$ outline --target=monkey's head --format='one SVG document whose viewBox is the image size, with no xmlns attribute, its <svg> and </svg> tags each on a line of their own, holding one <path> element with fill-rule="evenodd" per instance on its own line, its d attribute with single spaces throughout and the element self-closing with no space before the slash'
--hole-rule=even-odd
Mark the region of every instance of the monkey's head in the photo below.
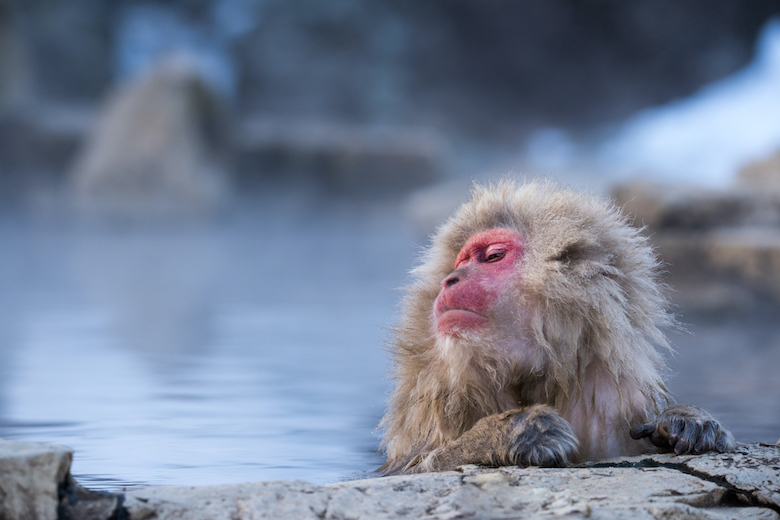
<svg viewBox="0 0 780 520">
<path fill-rule="evenodd" d="M 437 232 L 419 267 L 414 270 L 415 282 L 408 290 L 397 338 L 399 380 L 431 367 L 441 366 L 439 378 L 450 378 L 450 384 L 467 387 L 486 375 L 498 386 L 519 385 L 531 379 L 538 395 L 532 397 L 556 404 L 567 397 L 594 360 L 617 385 L 626 380 L 642 381 L 650 394 L 662 389 L 663 362 L 655 347 L 668 345 L 661 328 L 674 324 L 658 275 L 659 264 L 648 242 L 614 205 L 597 198 L 560 189 L 548 182 L 517 183 L 506 180 L 495 186 L 474 186 L 472 197 Z M 482 370 L 482 376 L 466 377 L 473 370 Z"/>
</svg>

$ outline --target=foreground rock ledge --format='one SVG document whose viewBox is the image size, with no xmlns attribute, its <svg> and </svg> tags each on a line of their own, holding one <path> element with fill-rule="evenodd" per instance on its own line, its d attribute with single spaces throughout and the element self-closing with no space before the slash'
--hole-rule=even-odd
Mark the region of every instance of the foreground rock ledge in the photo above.
<svg viewBox="0 0 780 520">
<path fill-rule="evenodd" d="M 221 520 L 277 518 L 292 519 L 349 519 L 422 518 L 428 519 L 557 517 L 584 518 L 611 518 L 780 519 L 780 446 L 750 444 L 741 446 L 736 453 L 693 456 L 661 455 L 613 459 L 567 469 L 461 467 L 459 471 L 361 480 L 318 486 L 300 481 L 281 481 L 206 487 L 157 487 L 130 490 L 120 496 L 83 490 L 72 480 L 60 483 L 59 518 L 106 519 L 110 518 L 145 519 L 210 519 Z M 8 499 L 0 494 L 0 519 L 10 519 L 4 505 Z"/>
</svg>

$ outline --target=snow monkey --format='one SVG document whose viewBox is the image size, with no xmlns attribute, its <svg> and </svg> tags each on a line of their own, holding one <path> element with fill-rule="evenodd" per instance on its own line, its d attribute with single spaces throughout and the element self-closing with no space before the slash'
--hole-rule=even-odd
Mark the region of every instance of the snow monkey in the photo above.
<svg viewBox="0 0 780 520">
<path fill-rule="evenodd" d="M 731 434 L 706 412 L 692 405 L 675 405 L 660 413 L 671 398 L 664 384 L 666 365 L 658 350 L 670 348 L 662 330 L 676 326 L 659 274 L 659 262 L 647 240 L 613 204 L 539 181 L 521 185 L 507 179 L 494 186 L 474 186 L 471 198 L 438 230 L 417 269 L 402 304 L 401 319 L 392 344 L 397 384 L 382 424 L 387 461 L 379 470 L 385 474 L 450 470 L 462 464 L 563 466 L 569 463 L 668 450 L 679 454 L 734 450 L 736 444 Z"/>
</svg>

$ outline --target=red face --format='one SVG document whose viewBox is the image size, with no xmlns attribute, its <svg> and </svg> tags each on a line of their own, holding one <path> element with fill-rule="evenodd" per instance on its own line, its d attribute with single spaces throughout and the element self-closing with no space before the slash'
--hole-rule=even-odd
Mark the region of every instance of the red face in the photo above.
<svg viewBox="0 0 780 520">
<path fill-rule="evenodd" d="M 516 282 L 518 275 L 518 264 L 522 258 L 524 252 L 522 235 L 509 229 L 495 228 L 472 235 L 458 254 L 453 271 L 442 281 L 442 288 L 434 304 L 434 311 L 437 334 L 456 335 L 460 332 L 481 331 L 497 326 L 493 321 L 504 318 L 496 315 L 500 313 L 502 296 L 506 296 Z"/>
</svg>

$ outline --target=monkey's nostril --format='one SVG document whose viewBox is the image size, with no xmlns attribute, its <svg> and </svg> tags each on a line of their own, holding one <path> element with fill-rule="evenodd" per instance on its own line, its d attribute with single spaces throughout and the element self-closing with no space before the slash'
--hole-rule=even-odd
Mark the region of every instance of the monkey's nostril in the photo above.
<svg viewBox="0 0 780 520">
<path fill-rule="evenodd" d="M 452 274 L 450 275 L 444 279 L 443 284 L 445 288 L 451 287 L 452 286 L 459 282 L 459 278 L 456 274 Z"/>
</svg>

